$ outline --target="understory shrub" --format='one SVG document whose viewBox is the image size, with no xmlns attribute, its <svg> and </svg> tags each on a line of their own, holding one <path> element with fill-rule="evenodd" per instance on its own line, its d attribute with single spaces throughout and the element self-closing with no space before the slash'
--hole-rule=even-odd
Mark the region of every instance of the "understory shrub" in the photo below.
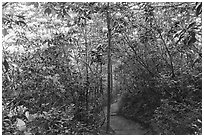
<svg viewBox="0 0 204 137">
<path fill-rule="evenodd" d="M 146 126 L 148 126 L 149 123 L 154 111 L 160 104 L 160 96 L 159 92 L 153 90 L 155 89 L 148 88 L 142 90 L 144 91 L 142 91 L 135 93 L 134 92 L 132 93 L 128 92 L 124 93 L 122 98 L 121 99 L 119 105 L 119 112 L 117 113 L 121 114 L 126 117 L 139 122 Z"/>
<path fill-rule="evenodd" d="M 162 87 L 160 87 L 163 91 L 164 95 L 162 100 L 161 101 L 161 105 L 155 109 L 154 114 L 151 120 L 151 126 L 154 131 L 158 134 L 170 135 L 170 134 L 174 135 L 178 135 L 201 134 L 202 132 L 202 103 L 201 105 L 202 99 L 202 78 L 200 74 L 196 75 L 184 75 L 179 77 L 175 80 L 170 80 L 172 81 L 167 80 L 163 80 Z"/>
<path fill-rule="evenodd" d="M 201 134 L 202 132 L 202 103 L 201 105 L 202 99 L 202 79 L 200 74 L 196 75 L 183 75 L 174 79 L 170 78 L 161 78 L 156 80 L 159 84 L 152 88 L 148 87 L 141 88 L 139 91 L 129 92 L 124 93 L 120 101 L 119 106 L 119 114 L 136 121 L 141 123 L 142 125 L 146 126 L 151 129 L 154 134 L 172 135 L 176 135 Z"/>
<path fill-rule="evenodd" d="M 21 134 L 44 135 L 50 134 L 54 135 L 65 134 L 98 134 L 99 119 L 102 119 L 99 112 L 92 111 L 91 109 L 87 110 L 86 108 L 85 97 L 84 92 L 85 94 L 86 87 L 85 83 L 79 83 L 79 75 L 72 67 L 69 63 L 63 63 L 64 60 L 60 58 L 49 58 L 53 56 L 58 52 L 61 53 L 56 46 L 49 49 L 41 53 L 46 55 L 43 56 L 45 60 L 50 59 L 50 61 L 42 62 L 40 56 L 29 60 L 28 64 L 24 64 L 20 61 L 27 57 L 19 57 L 16 63 L 20 67 L 16 67 L 19 69 L 12 68 L 8 72 L 3 74 L 2 101 L 3 125 L 2 134 L 13 135 Z M 26 112 L 29 112 L 29 115 L 26 115 Z M 39 63 L 35 65 L 37 61 Z"/>
</svg>

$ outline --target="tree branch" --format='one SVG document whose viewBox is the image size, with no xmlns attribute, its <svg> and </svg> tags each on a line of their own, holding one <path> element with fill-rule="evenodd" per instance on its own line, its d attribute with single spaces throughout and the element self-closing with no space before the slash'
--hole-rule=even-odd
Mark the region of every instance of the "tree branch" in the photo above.
<svg viewBox="0 0 204 137">
<path fill-rule="evenodd" d="M 148 68 L 148 67 L 137 54 L 136 50 L 135 50 L 133 46 L 132 48 L 130 41 L 126 35 L 125 34 L 126 42 L 128 45 L 133 51 L 135 53 L 137 62 L 142 66 L 153 76 L 155 76 Z"/>
<path fill-rule="evenodd" d="M 2 4 L 2 8 L 8 4 L 10 2 L 6 2 Z"/>
</svg>

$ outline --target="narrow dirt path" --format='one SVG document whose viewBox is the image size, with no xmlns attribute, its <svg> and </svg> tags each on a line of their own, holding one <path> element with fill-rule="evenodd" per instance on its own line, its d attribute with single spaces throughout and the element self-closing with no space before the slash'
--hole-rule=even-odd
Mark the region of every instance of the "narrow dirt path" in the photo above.
<svg viewBox="0 0 204 137">
<path fill-rule="evenodd" d="M 118 105 L 119 104 L 115 103 L 111 105 L 111 110 L 110 125 L 113 130 L 114 130 L 116 135 L 143 135 L 148 132 L 146 131 L 148 130 L 141 129 L 143 128 L 139 125 L 141 124 L 136 123 L 133 121 L 127 119 L 121 116 L 118 116 L 117 113 L 118 109 Z M 107 112 L 107 108 L 104 109 L 105 113 Z"/>
</svg>

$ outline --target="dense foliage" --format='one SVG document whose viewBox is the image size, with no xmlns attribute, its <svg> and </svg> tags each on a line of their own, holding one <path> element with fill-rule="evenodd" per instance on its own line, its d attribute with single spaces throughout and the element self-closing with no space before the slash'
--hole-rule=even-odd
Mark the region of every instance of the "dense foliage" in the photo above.
<svg viewBox="0 0 204 137">
<path fill-rule="evenodd" d="M 200 36 L 201 28 L 200 18 L 197 14 L 199 9 L 198 8 L 201 4 L 184 3 L 176 7 L 174 3 L 169 5 L 163 9 L 152 4 L 148 4 L 144 6 L 150 6 L 151 11 L 144 11 L 145 13 L 151 14 L 146 21 L 146 27 L 138 23 L 143 31 L 139 32 L 139 37 L 142 41 L 137 41 L 132 51 L 137 51 L 124 60 L 124 65 L 119 66 L 117 71 L 122 72 L 123 73 L 118 73 L 118 80 L 120 80 L 121 89 L 127 91 L 122 98 L 120 102 L 120 113 L 129 118 L 139 121 L 145 125 L 150 127 L 155 134 L 201 134 L 202 120 L 202 78 L 201 59 L 202 55 L 201 46 L 201 34 Z M 157 15 L 151 12 L 156 11 L 162 13 Z M 136 52 L 142 49 L 145 49 L 141 52 Z"/>
<path fill-rule="evenodd" d="M 3 110 L 4 124 L 12 122 L 8 124 L 14 124 L 11 119 L 18 118 L 25 118 L 26 111 L 30 111 L 29 112 L 33 118 L 27 117 L 26 120 L 29 126 L 29 131 L 33 134 L 79 134 L 89 132 L 89 130 L 85 131 L 75 131 L 83 127 L 83 123 L 87 121 L 92 122 L 88 124 L 95 124 L 96 120 L 91 117 L 94 113 L 89 111 L 87 115 L 85 110 L 84 97 L 85 83 L 79 83 L 79 77 L 78 73 L 73 70 L 71 66 L 66 60 L 66 58 L 63 59 L 62 54 L 63 52 L 57 47 L 51 47 L 40 53 L 33 54 L 34 58 L 29 58 L 25 55 L 19 58 L 15 58 L 16 64 L 21 65 L 21 69 L 14 68 L 7 72 L 3 80 L 3 107 L 5 104 L 5 108 Z M 13 130 L 5 128 L 3 131 L 4 134 L 15 134 Z M 96 118 L 100 116 L 100 115 L 93 117 Z M 74 126 L 79 126 L 78 129 Z M 24 63 L 26 59 L 28 62 Z M 13 81 L 11 83 L 7 81 Z M 13 79 L 8 79 L 10 77 Z M 8 125 L 9 127 L 12 125 Z"/>
<path fill-rule="evenodd" d="M 137 3 L 132 2 L 128 3 L 124 2 L 105 3 L 91 2 L 82 3 L 66 2 L 2 2 L 2 52 L 3 56 L 2 69 L 2 134 L 46 134 L 56 135 L 63 134 L 105 134 L 103 130 L 106 117 L 103 112 L 103 108 L 107 105 L 107 71 L 107 66 L 110 59 L 113 67 L 109 72 L 114 74 L 109 75 L 113 81 L 109 85 L 113 90 L 111 97 L 112 101 L 119 97 L 119 103 L 120 109 L 119 114 L 136 121 L 150 129 L 153 134 L 162 134 L 166 135 L 183 134 L 202 134 L 202 45 L 202 22 L 201 18 L 202 10 L 202 3 L 197 2 L 173 3 L 175 2 L 161 3 L 155 2 L 151 3 L 147 2 Z M 111 16 L 107 22 L 107 13 Z M 107 54 L 109 50 L 112 54 Z"/>
<path fill-rule="evenodd" d="M 84 57 L 85 52 L 82 46 L 81 47 L 77 31 L 82 31 L 79 25 L 75 26 L 67 33 L 60 31 L 55 32 L 58 28 L 55 20 L 50 20 L 45 24 L 46 21 L 38 21 L 48 18 L 46 14 L 50 14 L 49 6 L 54 3 L 41 4 L 41 8 L 44 12 L 40 11 L 36 18 L 29 19 L 30 15 L 22 16 L 15 14 L 22 14 L 26 8 L 38 12 L 39 3 L 8 3 L 5 6 L 9 5 L 5 11 L 3 18 L 5 20 L 3 32 L 5 42 L 3 54 L 3 72 L 3 107 L 3 134 L 100 134 L 99 128 L 103 123 L 105 118 L 101 108 L 104 104 L 102 95 L 103 93 L 103 87 L 101 88 L 100 84 L 93 80 L 99 79 L 99 70 L 96 68 L 95 77 L 89 79 L 89 86 L 83 75 L 84 67 L 86 64 L 79 63 Z M 11 13 L 7 10 L 11 7 L 15 7 L 13 11 L 17 10 L 17 13 Z M 27 7 L 22 11 L 17 8 L 21 6 Z M 44 28 L 48 29 L 52 26 L 52 30 L 43 30 Z M 8 38 L 8 36 L 13 34 L 14 38 Z M 9 41 L 9 40 L 16 40 L 15 44 Z M 55 8 L 62 3 L 56 3 Z M 66 27 L 63 23 L 60 27 Z M 87 87 L 89 92 L 86 96 Z M 75 5 L 73 3 L 73 11 Z M 16 45 L 18 49 L 14 49 Z M 90 56 L 94 57 L 95 55 Z"/>
</svg>

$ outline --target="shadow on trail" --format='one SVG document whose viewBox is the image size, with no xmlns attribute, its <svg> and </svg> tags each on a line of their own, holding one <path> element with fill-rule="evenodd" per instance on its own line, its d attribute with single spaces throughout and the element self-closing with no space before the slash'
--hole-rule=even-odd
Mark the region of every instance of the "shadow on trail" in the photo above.
<svg viewBox="0 0 204 137">
<path fill-rule="evenodd" d="M 144 135 L 148 133 L 148 130 L 142 128 L 142 126 L 140 124 L 133 121 L 125 118 L 121 116 L 117 115 L 117 112 L 119 108 L 118 105 L 118 103 L 115 103 L 111 105 L 110 116 L 111 114 L 110 121 L 110 125 L 113 130 L 114 130 L 116 136 L 117 135 Z M 107 114 L 107 107 L 104 108 L 105 114 Z"/>
</svg>

